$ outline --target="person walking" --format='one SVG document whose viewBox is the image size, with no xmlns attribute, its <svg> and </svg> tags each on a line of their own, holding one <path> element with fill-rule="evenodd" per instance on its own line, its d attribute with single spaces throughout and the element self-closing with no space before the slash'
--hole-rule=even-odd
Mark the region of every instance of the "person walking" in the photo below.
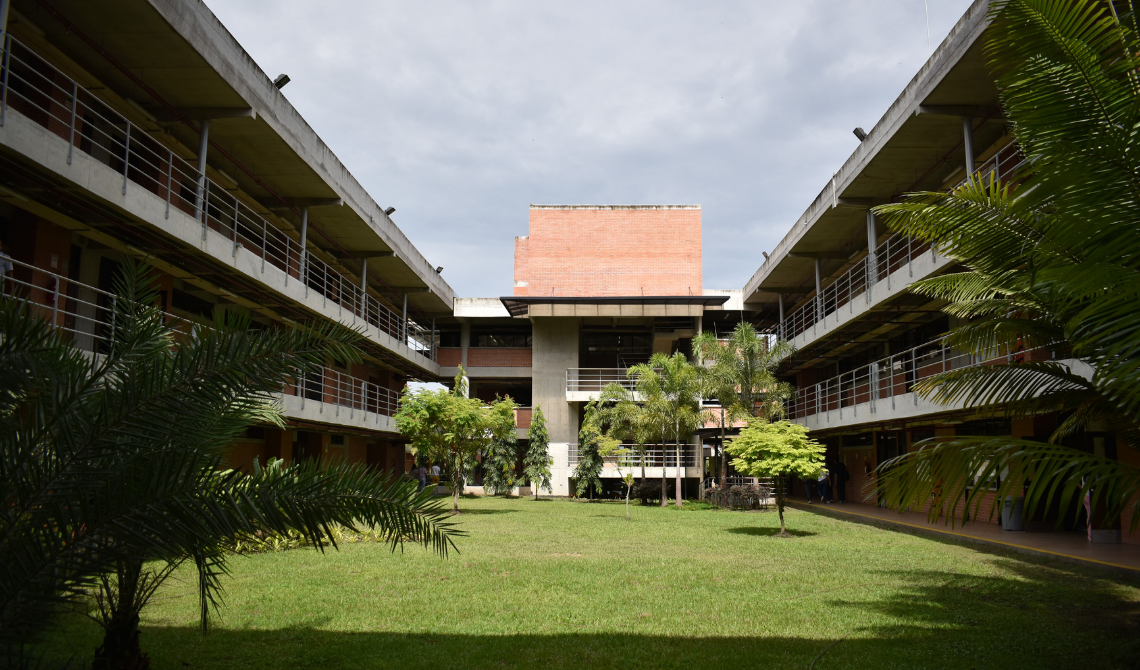
<svg viewBox="0 0 1140 670">
<path fill-rule="evenodd" d="M 807 500 L 807 504 L 812 504 L 812 488 L 815 483 L 811 480 L 806 478 L 802 480 Z"/>
<path fill-rule="evenodd" d="M 821 503 L 826 503 L 830 502 L 829 477 L 830 475 L 828 469 L 824 466 L 821 470 L 817 480 L 817 492 Z"/>
<path fill-rule="evenodd" d="M 849 471 L 843 461 L 838 461 L 834 464 L 833 471 L 835 476 L 836 494 L 836 498 L 839 503 L 846 503 L 846 487 L 850 477 Z"/>
<path fill-rule="evenodd" d="M 417 492 L 421 492 L 426 486 L 427 473 L 427 469 L 421 464 L 416 470 L 416 477 L 418 481 L 418 488 Z"/>
</svg>

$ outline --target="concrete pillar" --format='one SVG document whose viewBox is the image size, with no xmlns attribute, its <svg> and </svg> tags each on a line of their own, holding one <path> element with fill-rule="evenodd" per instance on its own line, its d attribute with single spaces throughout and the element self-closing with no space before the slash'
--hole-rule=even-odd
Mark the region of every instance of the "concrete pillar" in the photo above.
<svg viewBox="0 0 1140 670">
<path fill-rule="evenodd" d="M 465 321 L 461 323 L 461 337 L 460 341 L 461 349 L 461 363 L 466 371 L 468 367 L 468 351 L 470 344 L 470 323 Z"/>
<path fill-rule="evenodd" d="M 968 117 L 963 117 L 962 120 L 965 155 L 965 164 L 968 176 L 974 173 L 974 152 L 972 128 L 972 119 Z"/>
<path fill-rule="evenodd" d="M 206 178 L 206 163 L 208 148 L 208 141 L 210 124 L 210 120 L 202 120 L 200 127 L 200 137 L 197 166 L 198 173 L 198 179 L 196 197 L 196 215 L 200 217 L 200 220 L 205 220 L 205 204 L 203 200 L 205 194 Z"/>
<path fill-rule="evenodd" d="M 532 389 L 533 405 L 541 405 L 547 423 L 550 440 L 550 453 L 554 460 L 552 467 L 552 481 L 555 495 L 569 495 L 569 478 L 572 471 L 568 464 L 569 445 L 577 443 L 578 427 L 578 404 L 566 401 L 566 369 L 579 367 L 579 319 L 572 317 L 542 317 L 532 319 L 533 338 Z"/>
</svg>

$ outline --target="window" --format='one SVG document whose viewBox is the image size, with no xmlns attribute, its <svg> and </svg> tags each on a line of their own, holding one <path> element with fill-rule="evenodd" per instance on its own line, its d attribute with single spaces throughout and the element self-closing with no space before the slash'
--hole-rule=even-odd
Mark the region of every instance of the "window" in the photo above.
<svg viewBox="0 0 1140 670">
<path fill-rule="evenodd" d="M 497 347 L 530 348 L 532 344 L 532 336 L 530 332 L 522 331 L 477 331 L 473 330 L 471 336 L 471 347 Z"/>
</svg>

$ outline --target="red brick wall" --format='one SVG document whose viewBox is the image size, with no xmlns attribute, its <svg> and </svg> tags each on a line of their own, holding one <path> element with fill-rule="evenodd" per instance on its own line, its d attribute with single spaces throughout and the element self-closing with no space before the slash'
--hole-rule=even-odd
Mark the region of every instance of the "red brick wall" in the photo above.
<svg viewBox="0 0 1140 670">
<path fill-rule="evenodd" d="M 525 281 L 529 286 L 515 288 L 515 295 L 594 296 L 677 295 L 700 295 L 702 291 L 702 265 L 701 212 L 698 207 L 674 208 L 647 206 L 643 208 L 611 207 L 551 208 L 531 206 L 528 239 L 516 241 L 516 282 Z"/>
<path fill-rule="evenodd" d="M 461 348 L 439 348 L 437 351 L 437 357 L 439 365 L 445 367 L 455 367 L 460 364 L 462 356 L 462 352 Z"/>
<path fill-rule="evenodd" d="M 468 348 L 468 361 L 469 367 L 532 367 L 532 349 L 525 348 L 486 347 L 488 348 Z"/>
<path fill-rule="evenodd" d="M 518 286 L 518 282 L 527 282 L 529 273 L 529 238 L 525 236 L 515 238 L 515 257 L 514 280 L 516 283 L 514 290 L 514 295 L 519 295 L 524 296 L 529 295 L 529 286 Z"/>
<path fill-rule="evenodd" d="M 517 428 L 526 429 L 530 428 L 532 420 L 533 408 L 520 408 L 515 411 L 516 425 Z"/>
</svg>

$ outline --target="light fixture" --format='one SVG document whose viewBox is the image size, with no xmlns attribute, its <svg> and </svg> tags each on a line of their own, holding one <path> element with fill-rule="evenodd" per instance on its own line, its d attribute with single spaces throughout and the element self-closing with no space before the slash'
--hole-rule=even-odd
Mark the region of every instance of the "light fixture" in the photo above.
<svg viewBox="0 0 1140 670">
<path fill-rule="evenodd" d="M 766 262 L 769 258 L 769 254 L 765 251 L 761 251 L 761 252 L 764 257 Z"/>
<path fill-rule="evenodd" d="M 290 77 L 286 74 L 282 73 L 273 82 L 275 86 L 278 90 L 282 89 L 283 87 L 291 81 Z"/>
<path fill-rule="evenodd" d="M 439 266 L 435 268 L 436 273 L 438 274 L 442 273 L 443 269 L 444 269 L 443 266 Z"/>
<path fill-rule="evenodd" d="M 385 215 L 390 216 L 396 211 L 396 207 L 389 207 L 384 210 Z"/>
<path fill-rule="evenodd" d="M 853 131 L 853 133 L 861 142 L 867 137 L 867 133 L 860 127 L 856 127 Z"/>
</svg>

